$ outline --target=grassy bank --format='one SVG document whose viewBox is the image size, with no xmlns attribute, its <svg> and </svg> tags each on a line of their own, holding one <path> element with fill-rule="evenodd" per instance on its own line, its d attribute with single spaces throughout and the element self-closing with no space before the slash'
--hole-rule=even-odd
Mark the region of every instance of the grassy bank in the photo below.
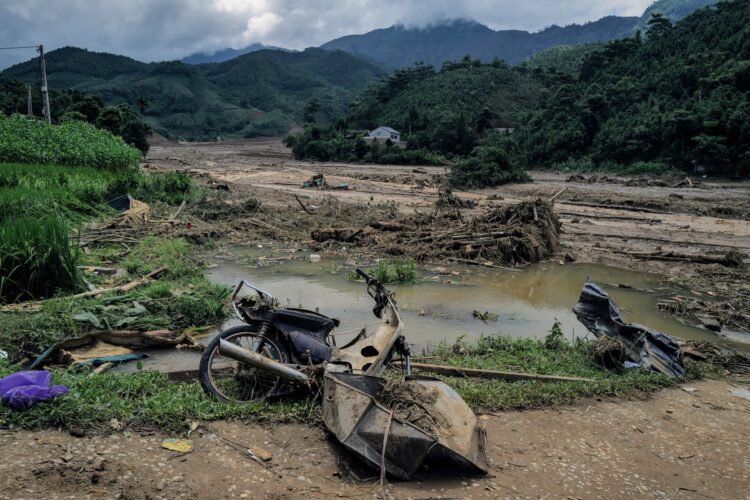
<svg viewBox="0 0 750 500">
<path fill-rule="evenodd" d="M 95 329 L 121 329 L 145 331 L 162 329 L 177 330 L 217 323 L 223 318 L 228 291 L 225 287 L 211 284 L 203 274 L 204 264 L 193 256 L 193 250 L 186 241 L 155 238 L 148 238 L 130 251 L 125 251 L 120 247 L 103 247 L 82 258 L 83 265 L 123 268 L 126 272 L 117 282 L 129 282 L 164 266 L 168 269 L 160 279 L 122 295 L 114 293 L 105 294 L 95 298 L 75 299 L 64 296 L 44 301 L 41 310 L 34 312 L 0 313 L 0 348 L 8 352 L 12 361 L 35 356 L 59 341 L 80 336 Z M 102 286 L 107 286 L 100 277 L 88 274 L 87 279 L 98 282 Z"/>
<path fill-rule="evenodd" d="M 6 116 L 0 113 L 0 162 L 32 164 L 50 164 L 70 166 L 87 166 L 107 170 L 120 170 L 136 167 L 141 156 L 140 152 L 127 144 L 121 139 L 104 130 L 98 129 L 92 125 L 78 121 L 65 122 L 59 125 L 51 125 L 42 121 L 20 115 Z"/>
<path fill-rule="evenodd" d="M 439 345 L 435 353 L 440 359 L 429 362 L 461 367 L 524 372 L 549 375 L 562 375 L 592 379 L 592 382 L 512 382 L 501 380 L 481 380 L 465 378 L 443 377 L 476 411 L 489 411 L 541 407 L 572 403 L 577 399 L 591 397 L 641 397 L 663 388 L 673 385 L 678 381 L 655 372 L 640 370 L 626 370 L 615 372 L 604 369 L 595 363 L 591 354 L 594 342 L 586 341 L 568 342 L 554 329 L 546 342 L 535 339 L 518 339 L 502 336 L 485 337 L 473 344 Z M 699 376 L 699 368 L 690 372 L 690 377 Z"/>
<path fill-rule="evenodd" d="M 240 405 L 219 403 L 205 396 L 198 383 L 170 383 L 164 375 L 152 372 L 143 372 L 132 375 L 108 374 L 91 376 L 65 370 L 53 372 L 54 383 L 65 383 L 71 393 L 52 402 L 39 405 L 24 413 L 0 407 L 0 421 L 27 428 L 46 426 L 89 427 L 105 426 L 113 417 L 135 428 L 159 428 L 171 433 L 183 429 L 185 419 L 238 419 L 246 421 L 303 422 L 317 425 L 320 421 L 319 403 L 304 396 L 270 403 Z M 587 383 L 569 382 L 561 383 L 511 382 L 464 378 L 443 377 L 468 403 L 477 413 L 504 410 L 554 406 L 594 397 L 640 398 L 680 382 L 655 373 L 642 370 L 629 370 L 619 373 L 607 371 L 594 363 L 590 357 L 591 342 L 570 343 L 553 336 L 554 342 L 494 336 L 484 338 L 474 344 L 440 345 L 434 354 L 441 359 L 437 362 L 454 366 L 586 377 L 595 380 Z M 699 376 L 706 366 L 693 366 L 690 371 L 690 378 Z M 0 363 L 0 376 L 10 372 L 8 365 Z"/>
<path fill-rule="evenodd" d="M 0 302 L 14 302 L 31 299 L 51 297 L 63 293 L 81 291 L 84 281 L 77 268 L 83 261 L 75 241 L 68 241 L 69 232 L 89 220 L 111 216 L 117 213 L 107 205 L 108 201 L 127 193 L 148 203 L 175 205 L 186 199 L 194 199 L 199 194 L 186 173 L 175 173 L 151 175 L 132 169 L 111 171 L 87 167 L 69 167 L 42 165 L 0 164 Z"/>
</svg>

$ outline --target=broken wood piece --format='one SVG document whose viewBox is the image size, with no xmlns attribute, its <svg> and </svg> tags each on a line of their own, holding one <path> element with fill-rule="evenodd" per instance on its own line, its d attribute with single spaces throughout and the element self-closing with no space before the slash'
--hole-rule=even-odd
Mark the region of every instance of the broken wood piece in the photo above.
<svg viewBox="0 0 750 500">
<path fill-rule="evenodd" d="M 427 371 L 439 374 L 451 376 L 484 378 L 487 379 L 496 379 L 517 381 L 522 380 L 530 380 L 548 382 L 594 382 L 594 379 L 576 377 L 549 375 L 534 374 L 517 372 L 510 372 L 480 369 L 467 368 L 444 365 L 439 365 L 419 363 L 411 363 L 411 368 L 422 371 Z M 403 364 L 400 360 L 395 363 Z"/>
<path fill-rule="evenodd" d="M 568 189 L 568 186 L 566 186 L 559 191 L 548 200 L 550 204 L 551 203 L 553 202 Z"/>
<path fill-rule="evenodd" d="M 299 197 L 298 195 L 294 195 L 295 198 L 302 208 L 306 213 L 312 215 L 312 213 L 302 201 Z"/>
<path fill-rule="evenodd" d="M 477 266 L 481 266 L 490 268 L 507 270 L 514 272 L 521 272 L 521 270 L 509 267 L 501 266 L 490 263 L 467 259 L 456 258 L 452 258 L 449 260 L 456 262 L 468 264 Z"/>
<path fill-rule="evenodd" d="M 186 200 L 183 200 L 181 204 L 175 213 L 170 217 L 171 221 L 176 221 L 177 218 L 186 206 L 187 202 Z"/>
</svg>

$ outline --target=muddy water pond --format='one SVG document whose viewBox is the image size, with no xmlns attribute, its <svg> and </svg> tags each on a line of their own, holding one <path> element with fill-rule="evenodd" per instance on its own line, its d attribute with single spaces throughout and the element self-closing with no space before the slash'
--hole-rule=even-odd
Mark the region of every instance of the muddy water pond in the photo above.
<svg viewBox="0 0 750 500">
<path fill-rule="evenodd" d="M 451 344 L 461 337 L 469 342 L 483 335 L 504 334 L 516 337 L 543 338 L 557 319 L 561 324 L 564 332 L 569 338 L 591 336 L 571 311 L 587 277 L 605 287 L 621 309 L 625 321 L 638 323 L 679 338 L 717 340 L 717 336 L 707 330 L 682 323 L 672 316 L 660 313 L 656 307 L 657 300 L 668 297 L 671 291 L 656 277 L 647 274 L 591 264 L 565 264 L 544 263 L 517 271 L 461 266 L 437 270 L 436 265 L 419 268 L 420 283 L 389 286 L 396 294 L 408 341 L 420 351 L 429 349 L 442 340 Z M 297 258 L 267 263 L 274 259 L 258 260 L 258 251 L 233 249 L 228 255 L 214 255 L 210 260 L 215 264 L 208 272 L 212 281 L 232 286 L 245 279 L 276 297 L 283 306 L 311 308 L 341 320 L 336 344 L 343 345 L 365 326 L 374 325 L 377 321 L 371 311 L 373 304 L 362 283 L 349 280 L 347 275 L 354 268 L 334 259 L 311 262 L 307 255 L 296 254 Z M 476 319 L 474 311 L 487 314 L 487 320 Z M 632 289 L 619 288 L 620 284 L 629 285 Z"/>
<path fill-rule="evenodd" d="M 591 264 L 565 264 L 544 263 L 515 271 L 462 266 L 446 266 L 438 271 L 436 266 L 419 267 L 420 283 L 407 285 L 388 285 L 396 294 L 407 338 L 416 354 L 428 351 L 442 341 L 452 344 L 460 337 L 469 342 L 485 335 L 503 334 L 518 337 L 543 338 L 557 319 L 568 338 L 592 336 L 577 320 L 572 311 L 587 277 L 603 286 L 612 296 L 620 308 L 625 321 L 637 323 L 679 338 L 716 341 L 746 351 L 750 346 L 748 336 L 740 333 L 741 340 L 722 337 L 701 328 L 682 323 L 673 316 L 661 313 L 656 309 L 657 300 L 688 291 L 669 288 L 657 277 L 648 274 Z M 280 256 L 265 249 L 249 248 L 232 248 L 204 256 L 211 265 L 207 273 L 212 281 L 234 287 L 243 279 L 272 294 L 284 306 L 318 309 L 322 313 L 341 320 L 341 325 L 335 332 L 337 345 L 343 345 L 365 326 L 372 328 L 378 321 L 372 313 L 373 301 L 366 293 L 364 283 L 349 281 L 348 274 L 354 267 L 341 260 L 325 259 L 312 263 L 308 255 L 301 252 Z M 197 369 L 201 353 L 191 350 L 151 349 L 141 367 L 168 372 L 189 372 Z M 117 371 L 130 372 L 138 369 L 134 362 L 119 366 Z M 474 318 L 474 311 L 489 314 L 486 321 Z M 206 344 L 215 331 L 200 340 Z M 239 323 L 231 318 L 227 325 Z M 621 283 L 633 288 L 620 288 Z"/>
</svg>

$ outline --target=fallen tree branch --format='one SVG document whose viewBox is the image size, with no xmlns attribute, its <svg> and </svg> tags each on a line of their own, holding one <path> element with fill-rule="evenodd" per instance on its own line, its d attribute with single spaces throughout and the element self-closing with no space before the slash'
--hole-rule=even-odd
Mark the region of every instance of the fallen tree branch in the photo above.
<svg viewBox="0 0 750 500">
<path fill-rule="evenodd" d="M 308 214 L 312 215 L 312 213 L 302 201 L 299 197 L 299 196 L 295 194 L 294 197 L 300 205 L 304 211 Z"/>
<path fill-rule="evenodd" d="M 125 284 L 108 288 L 103 288 L 91 291 L 81 293 L 65 297 L 69 299 L 75 299 L 95 297 L 106 293 L 117 292 L 127 292 L 150 282 L 158 277 L 167 271 L 168 267 L 161 267 L 145 276 Z M 17 312 L 26 310 L 31 311 L 38 310 L 45 301 L 35 301 L 33 302 L 25 302 L 21 304 L 10 304 L 0 308 L 0 312 Z"/>
</svg>

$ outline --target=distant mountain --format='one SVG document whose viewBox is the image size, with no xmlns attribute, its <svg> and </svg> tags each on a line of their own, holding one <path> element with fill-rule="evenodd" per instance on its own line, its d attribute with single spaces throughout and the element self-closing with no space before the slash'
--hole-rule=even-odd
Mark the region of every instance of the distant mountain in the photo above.
<svg viewBox="0 0 750 500">
<path fill-rule="evenodd" d="M 228 48 L 214 52 L 210 54 L 204 53 L 195 53 L 181 59 L 181 62 L 188 64 L 202 64 L 224 62 L 233 59 L 242 55 L 263 50 L 272 50 L 289 51 L 291 50 L 257 43 L 251 45 L 240 49 Z"/>
<path fill-rule="evenodd" d="M 346 112 L 348 102 L 370 82 L 386 74 L 378 66 L 348 53 L 310 49 L 300 52 L 262 50 L 243 55 L 226 62 L 200 65 L 190 65 L 179 62 L 144 63 L 122 56 L 67 47 L 45 54 L 49 85 L 57 89 L 67 88 L 101 96 L 107 103 L 116 104 L 125 102 L 137 109 L 144 98 L 147 103 L 143 117 L 156 131 L 169 136 L 191 139 L 204 139 L 217 136 L 281 135 L 301 121 L 303 108 L 310 98 L 317 97 L 322 105 L 318 116 L 321 121 L 330 121 Z M 14 78 L 28 82 L 38 82 L 38 61 L 34 59 L 0 72 L 0 81 Z"/>
<path fill-rule="evenodd" d="M 628 17 L 608 16 L 596 21 L 579 25 L 575 24 L 563 27 L 554 25 L 535 33 L 517 30 L 494 30 L 477 22 L 464 20 L 452 20 L 422 28 L 413 28 L 397 25 L 359 35 L 349 35 L 330 41 L 320 47 L 327 50 L 343 50 L 366 58 L 390 68 L 408 67 L 420 61 L 439 67 L 446 61 L 456 61 L 467 55 L 487 63 L 498 57 L 509 64 L 517 64 L 544 50 L 558 46 L 600 43 L 630 36 L 639 28 L 645 31 L 644 27 L 652 12 L 661 12 L 675 22 L 700 7 L 714 3 L 718 0 L 658 0 L 644 12 L 643 17 Z"/>
<path fill-rule="evenodd" d="M 700 8 L 715 4 L 718 0 L 657 0 L 651 5 L 645 11 L 635 28 L 644 32 L 648 29 L 648 21 L 653 13 L 660 13 L 667 17 L 672 21 L 675 22 L 685 17 L 694 11 Z"/>
<path fill-rule="evenodd" d="M 487 63 L 498 58 L 510 64 L 515 64 L 527 59 L 537 53 L 554 46 L 600 42 L 628 36 L 639 18 L 610 16 L 591 23 L 564 27 L 552 26 L 537 33 L 515 30 L 496 31 L 476 22 L 464 20 L 456 20 L 423 28 L 409 28 L 399 25 L 377 30 L 361 35 L 346 36 L 324 44 L 320 47 L 327 50 L 337 49 L 350 52 L 389 67 L 397 68 L 410 66 L 419 61 L 439 67 L 445 62 L 458 60 L 467 55 Z"/>
</svg>

